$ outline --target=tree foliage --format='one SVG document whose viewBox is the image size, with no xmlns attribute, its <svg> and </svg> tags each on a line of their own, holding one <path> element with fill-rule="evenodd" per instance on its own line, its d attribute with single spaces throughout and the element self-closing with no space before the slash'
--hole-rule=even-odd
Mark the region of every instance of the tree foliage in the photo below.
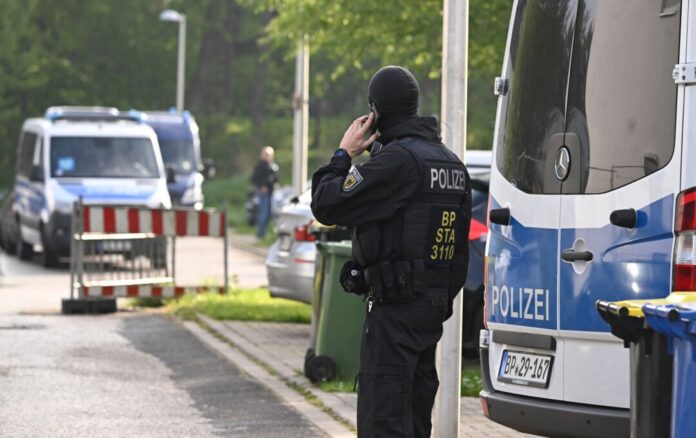
<svg viewBox="0 0 696 438">
<path fill-rule="evenodd" d="M 307 34 L 311 40 L 310 143 L 317 160 L 324 159 L 322 151 L 334 149 L 347 122 L 366 110 L 366 78 L 382 64 L 402 64 L 414 70 L 421 83 L 423 113 L 435 114 L 439 111 L 442 22 L 442 0 L 373 1 L 369 0 L 70 0 L 4 0 L 0 26 L 0 188 L 11 182 L 16 142 L 23 119 L 41 115 L 49 105 L 107 105 L 121 108 L 166 109 L 174 104 L 176 75 L 177 25 L 157 19 L 163 9 L 172 8 L 187 14 L 186 104 L 200 123 L 204 154 L 214 157 L 222 174 L 246 170 L 262 144 L 276 145 L 279 157 L 291 158 L 292 98 L 294 83 L 294 53 L 297 36 Z M 491 80 L 501 64 L 510 5 L 509 0 L 470 0 L 470 147 L 483 148 L 490 146 L 495 100 L 490 94 Z"/>
<path fill-rule="evenodd" d="M 306 34 L 310 40 L 310 48 L 313 53 L 325 51 L 335 64 L 334 78 L 353 68 L 366 75 L 370 73 L 366 68 L 378 64 L 400 64 L 431 78 L 439 77 L 441 69 L 443 0 L 415 0 L 393 1 L 353 0 L 349 1 L 317 0 L 242 0 L 249 5 L 253 5 L 262 10 L 274 10 L 275 16 L 267 28 L 269 40 L 277 44 L 292 48 L 299 37 Z M 500 67 L 511 4 L 509 0 L 470 0 L 470 72 L 481 75 L 495 71 Z"/>
</svg>

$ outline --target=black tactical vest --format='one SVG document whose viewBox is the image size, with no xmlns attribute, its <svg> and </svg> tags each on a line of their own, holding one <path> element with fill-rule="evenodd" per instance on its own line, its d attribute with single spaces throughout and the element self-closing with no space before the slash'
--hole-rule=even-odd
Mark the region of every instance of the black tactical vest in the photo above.
<svg viewBox="0 0 696 438">
<path fill-rule="evenodd" d="M 388 220 L 359 225 L 353 232 L 353 259 L 365 267 L 365 277 L 375 299 L 379 302 L 398 302 L 409 301 L 429 288 L 448 288 L 450 271 L 455 254 L 459 251 L 459 257 L 468 257 L 468 241 L 470 190 L 468 171 L 459 158 L 444 145 L 429 143 L 417 138 L 404 138 L 393 143 L 387 147 L 398 147 L 411 154 L 420 167 L 420 187 L 413 195 L 411 203 Z"/>
</svg>

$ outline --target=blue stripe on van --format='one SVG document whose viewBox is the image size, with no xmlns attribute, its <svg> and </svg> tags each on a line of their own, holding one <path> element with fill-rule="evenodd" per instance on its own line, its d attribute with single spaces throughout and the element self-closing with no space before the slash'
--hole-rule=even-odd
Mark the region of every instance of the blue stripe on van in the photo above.
<svg viewBox="0 0 696 438">
<path fill-rule="evenodd" d="M 488 249 L 488 275 L 486 312 L 488 321 L 500 323 L 557 330 L 557 284 L 558 230 L 526 227 L 513 218 L 509 227 L 494 224 L 490 224 L 490 231 Z M 500 208 L 500 204 L 491 198 L 491 209 Z"/>
<path fill-rule="evenodd" d="M 86 200 L 99 200 L 122 201 L 125 203 L 132 201 L 143 202 L 147 201 L 156 191 L 156 187 L 150 186 L 145 186 L 136 188 L 129 192 L 122 188 L 121 189 L 108 187 L 86 187 L 81 184 L 61 184 L 61 187 L 76 197 L 82 196 Z"/>
<path fill-rule="evenodd" d="M 584 238 L 588 250 L 593 252 L 593 260 L 580 275 L 575 272 L 572 264 L 561 261 L 558 269 L 560 252 L 557 246 L 559 230 L 527 227 L 512 218 L 510 227 L 491 224 L 488 251 L 488 279 L 486 311 L 488 321 L 521 326 L 578 331 L 609 332 L 609 326 L 601 320 L 594 306 L 597 299 L 614 301 L 630 299 L 646 299 L 666 296 L 670 293 L 673 239 L 674 196 L 670 195 L 648 205 L 638 211 L 638 225 L 632 230 L 610 225 L 607 211 L 607 225 L 600 228 L 560 229 L 560 250 L 570 249 L 577 238 Z M 561 322 L 557 325 L 557 304 L 556 283 L 558 270 L 560 270 L 560 302 L 558 306 Z M 500 204 L 491 197 L 491 208 L 499 208 Z M 545 311 L 548 307 L 549 314 L 547 319 Z"/>
<path fill-rule="evenodd" d="M 26 177 L 18 176 L 15 179 L 15 188 L 16 204 L 22 214 L 28 215 L 29 214 L 38 216 L 43 208 L 46 206 L 46 199 L 44 193 L 40 190 L 36 188 L 30 183 Z M 24 206 L 28 206 L 28 211 L 24 211 Z"/>
<path fill-rule="evenodd" d="M 609 327 L 600 317 L 594 306 L 597 299 L 612 301 L 631 299 L 647 299 L 667 296 L 671 288 L 671 277 L 674 212 L 674 195 L 669 195 L 638 210 L 638 225 L 632 230 L 608 224 L 602 228 L 590 229 L 562 229 L 561 234 L 561 249 L 570 249 L 577 238 L 584 239 L 594 258 L 582 274 L 577 274 L 570 263 L 561 262 L 560 271 L 560 329 L 580 331 L 608 331 Z"/>
</svg>

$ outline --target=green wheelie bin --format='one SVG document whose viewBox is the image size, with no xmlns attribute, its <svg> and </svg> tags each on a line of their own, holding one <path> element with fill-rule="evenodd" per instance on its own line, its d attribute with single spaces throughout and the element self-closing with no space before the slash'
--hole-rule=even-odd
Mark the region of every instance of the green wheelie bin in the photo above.
<svg viewBox="0 0 696 438">
<path fill-rule="evenodd" d="M 305 375 L 313 382 L 331 380 L 335 378 L 352 379 L 356 376 L 359 366 L 361 334 L 365 315 L 365 304 L 361 297 L 344 291 L 339 281 L 342 265 L 351 258 L 351 245 L 350 241 L 334 242 L 320 242 L 317 245 L 318 254 L 313 297 L 312 331 L 309 348 L 305 356 Z"/>
</svg>

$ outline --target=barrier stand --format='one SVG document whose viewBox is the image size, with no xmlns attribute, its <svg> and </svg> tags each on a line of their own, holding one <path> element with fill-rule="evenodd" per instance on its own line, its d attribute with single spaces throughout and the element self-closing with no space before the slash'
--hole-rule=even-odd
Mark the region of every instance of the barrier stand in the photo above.
<svg viewBox="0 0 696 438">
<path fill-rule="evenodd" d="M 228 289 L 228 233 L 226 208 L 198 210 L 179 208 L 169 210 L 113 205 L 84 205 L 81 197 L 74 205 L 71 227 L 70 298 L 62 300 L 62 313 L 105 313 L 117 311 L 116 298 L 123 297 L 161 298 L 179 297 L 189 293 L 198 293 L 213 290 L 224 294 Z M 190 236 L 222 238 L 223 242 L 223 287 L 176 285 L 176 239 Z"/>
</svg>

